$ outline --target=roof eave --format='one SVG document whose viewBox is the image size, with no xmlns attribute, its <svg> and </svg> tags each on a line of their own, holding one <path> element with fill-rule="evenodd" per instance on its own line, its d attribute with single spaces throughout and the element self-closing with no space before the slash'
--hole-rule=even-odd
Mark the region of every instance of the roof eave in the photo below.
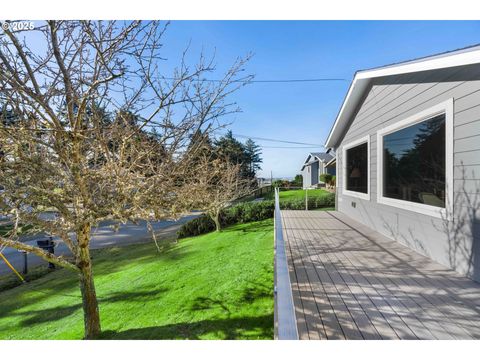
<svg viewBox="0 0 480 360">
<path fill-rule="evenodd" d="M 441 56 L 435 56 L 417 61 L 412 61 L 394 65 L 368 70 L 360 71 L 356 73 L 345 98 L 327 139 L 325 143 L 325 148 L 335 148 L 346 128 L 348 120 L 358 106 L 358 103 L 363 96 L 366 89 L 371 80 L 375 78 L 389 76 L 453 67 L 458 66 L 462 66 L 480 63 L 480 48 L 470 51 L 461 51 L 457 53 L 452 53 Z"/>
<path fill-rule="evenodd" d="M 336 162 L 336 157 L 334 157 L 324 165 L 324 167 L 328 167 L 330 165 L 334 162 Z"/>
<path fill-rule="evenodd" d="M 343 132 L 345 126 L 345 122 L 353 113 L 359 101 L 362 96 L 364 91 L 367 87 L 370 80 L 368 79 L 357 79 L 357 75 L 353 80 L 338 114 L 333 126 L 330 131 L 329 135 L 325 143 L 325 148 L 335 148 L 340 136 Z"/>
</svg>

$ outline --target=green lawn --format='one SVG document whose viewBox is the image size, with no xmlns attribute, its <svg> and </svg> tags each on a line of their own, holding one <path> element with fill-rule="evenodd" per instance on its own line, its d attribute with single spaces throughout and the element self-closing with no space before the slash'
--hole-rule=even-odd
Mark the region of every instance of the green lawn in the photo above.
<svg viewBox="0 0 480 360">
<path fill-rule="evenodd" d="M 281 190 L 279 196 L 280 196 L 280 200 L 286 200 L 305 199 L 305 194 L 306 190 L 300 189 L 298 190 Z M 310 189 L 312 190 L 307 190 L 308 192 L 308 196 L 311 197 L 317 197 L 328 194 L 329 192 L 323 189 Z M 263 197 L 266 199 L 274 199 L 274 192 L 267 194 Z"/>
<path fill-rule="evenodd" d="M 103 332 L 102 337 L 109 339 L 273 339 L 273 220 L 231 226 L 221 233 L 212 233 L 192 238 L 184 239 L 161 254 L 157 253 L 152 243 L 96 251 L 93 256 L 95 277 Z M 0 293 L 0 339 L 80 339 L 83 335 L 83 317 L 76 275 L 66 270 L 58 270 L 27 284 Z"/>
</svg>

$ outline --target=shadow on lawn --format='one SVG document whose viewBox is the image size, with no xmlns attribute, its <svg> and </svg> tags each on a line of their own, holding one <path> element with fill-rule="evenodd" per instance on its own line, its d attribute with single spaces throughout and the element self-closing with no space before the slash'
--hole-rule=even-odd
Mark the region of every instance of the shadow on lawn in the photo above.
<svg viewBox="0 0 480 360">
<path fill-rule="evenodd" d="M 30 310 L 27 312 L 17 312 L 18 315 L 28 317 L 21 321 L 21 325 L 31 325 L 45 322 L 56 321 L 71 315 L 82 308 L 82 302 L 77 302 L 69 306 L 60 306 L 39 310 Z M 167 291 L 167 289 L 158 289 L 150 291 L 122 292 L 116 292 L 112 293 L 107 296 L 98 297 L 100 307 L 103 303 L 122 302 L 140 302 L 148 300 L 150 298 L 155 297 Z"/>
<path fill-rule="evenodd" d="M 273 339 L 273 314 L 254 317 L 233 318 L 225 319 L 205 320 L 188 323 L 183 323 L 160 326 L 131 329 L 120 331 L 107 330 L 101 334 L 100 339 L 128 340 L 126 339 L 138 340 L 161 339 L 190 339 L 197 340 L 207 336 L 213 337 L 219 339 L 236 339 L 240 338 L 253 339 Z"/>
<path fill-rule="evenodd" d="M 270 230 L 273 230 L 273 223 L 259 220 L 259 222 L 239 224 L 231 227 L 228 227 L 222 230 L 222 233 L 236 232 L 240 231 L 244 233 L 261 232 L 265 232 L 265 235 L 268 235 Z"/>
<path fill-rule="evenodd" d="M 267 286 L 259 282 L 251 282 L 251 285 L 247 286 L 243 291 L 242 297 L 242 301 L 250 304 L 259 299 L 269 299 L 273 298 L 273 288 Z"/>
<path fill-rule="evenodd" d="M 262 299 L 273 299 L 273 286 L 269 287 L 261 282 L 249 281 L 248 283 L 242 291 L 240 296 L 237 301 L 240 301 L 240 304 L 246 303 L 251 304 L 256 301 Z M 228 305 L 234 306 L 237 304 L 217 298 L 199 296 L 194 299 L 190 309 L 194 311 L 211 310 L 216 308 L 221 309 L 229 316 L 236 311 L 235 310 L 231 311 Z"/>
<path fill-rule="evenodd" d="M 35 302 L 40 302 L 50 297 L 59 295 L 70 298 L 74 301 L 81 303 L 81 297 L 78 285 L 78 279 L 75 273 L 65 269 L 60 269 L 28 283 L 3 292 L 0 295 L 5 297 L 0 300 L 0 318 L 7 316 L 21 308 Z M 97 290 L 102 287 L 98 285 L 100 276 L 115 273 L 121 271 L 123 267 L 132 265 L 132 259 L 135 259 L 134 265 L 139 267 L 143 264 L 153 263 L 156 261 L 167 258 L 170 259 L 178 258 L 185 255 L 189 251 L 173 249 L 164 253 L 157 253 L 153 244 L 151 248 L 145 248 L 139 251 L 133 247 L 135 253 L 132 258 L 127 258 L 120 256 L 116 256 L 117 252 L 124 250 L 119 248 L 101 249 L 105 261 L 97 262 L 94 258 L 94 279 L 97 285 Z M 105 296 L 99 296 L 99 302 L 108 301 L 108 297 L 113 297 L 111 301 L 128 301 L 134 297 L 145 296 L 147 292 L 119 292 L 117 293 L 110 293 Z M 28 298 L 21 297 L 21 292 L 28 292 Z M 165 290 L 154 290 L 156 294 Z M 71 291 L 75 291 L 74 295 Z"/>
<path fill-rule="evenodd" d="M 195 311 L 210 310 L 216 308 L 220 308 L 230 316 L 231 312 L 229 308 L 224 303 L 222 300 L 215 299 L 208 297 L 198 297 L 196 298 L 195 298 L 191 307 L 192 310 Z"/>
<path fill-rule="evenodd" d="M 150 244 L 142 244 L 142 246 L 134 245 L 95 250 L 92 259 L 95 274 L 107 274 L 120 271 L 127 267 L 134 265 L 139 266 L 142 264 L 146 264 L 164 260 L 173 261 L 177 261 L 194 253 L 189 247 L 181 247 L 173 243 L 168 245 L 164 244 L 161 245 L 161 252 L 158 252 L 153 242 Z M 99 257 L 100 257 L 107 261 L 97 262 Z M 130 250 L 130 254 L 127 257 L 126 255 Z"/>
</svg>

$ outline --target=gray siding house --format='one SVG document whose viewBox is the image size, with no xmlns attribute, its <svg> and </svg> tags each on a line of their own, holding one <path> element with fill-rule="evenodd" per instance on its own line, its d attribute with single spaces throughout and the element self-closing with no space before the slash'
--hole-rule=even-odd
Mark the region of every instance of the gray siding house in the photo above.
<svg viewBox="0 0 480 360">
<path fill-rule="evenodd" d="M 333 173 L 334 176 L 335 169 L 326 167 L 326 164 L 333 159 L 333 155 L 326 153 L 310 153 L 307 157 L 301 169 L 301 172 L 303 180 L 303 189 L 314 188 L 321 184 L 322 184 L 319 179 L 320 175 L 326 173 Z"/>
<path fill-rule="evenodd" d="M 475 280 L 480 282 L 480 48 L 478 46 L 356 73 L 326 142 L 326 147 L 336 150 L 337 176 L 337 210 L 377 231 Z"/>
</svg>

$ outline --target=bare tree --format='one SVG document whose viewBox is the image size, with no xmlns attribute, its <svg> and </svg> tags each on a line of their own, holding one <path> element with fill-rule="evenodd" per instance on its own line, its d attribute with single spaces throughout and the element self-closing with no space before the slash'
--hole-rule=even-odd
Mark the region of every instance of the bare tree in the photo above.
<svg viewBox="0 0 480 360">
<path fill-rule="evenodd" d="M 204 157 L 199 163 L 194 179 L 194 184 L 191 185 L 198 197 L 199 205 L 211 218 L 215 223 L 216 231 L 221 231 L 222 229 L 220 218 L 221 211 L 233 202 L 252 193 L 254 181 L 241 177 L 241 164 L 234 164 L 226 159 L 218 158 L 212 161 L 208 157 Z"/>
<path fill-rule="evenodd" d="M 149 221 L 175 217 L 190 209 L 192 194 L 184 179 L 196 165 L 192 149 L 186 152 L 191 135 L 199 131 L 208 132 L 220 126 L 220 118 L 238 110 L 225 100 L 229 94 L 247 83 L 251 77 L 239 77 L 246 60 L 241 58 L 216 82 L 204 81 L 204 76 L 214 70 L 213 59 L 208 61 L 202 56 L 194 67 L 187 66 L 184 53 L 179 66 L 166 75 L 162 49 L 162 38 L 167 26 L 157 22 L 49 21 L 30 33 L 16 33 L 6 30 L 0 41 L 0 102 L 8 107 L 10 116 L 0 122 L 0 182 L 4 189 L 0 194 L 0 212 L 11 214 L 16 225 L 10 236 L 0 238 L 0 244 L 33 253 L 46 260 L 79 273 L 85 324 L 85 338 L 95 338 L 101 330 L 89 248 L 92 228 L 102 220 L 113 219 L 123 222 L 145 219 Z M 34 225 L 32 231 L 44 231 L 59 237 L 69 248 L 72 257 L 56 256 L 18 241 L 16 229 L 19 223 Z M 46 208 L 58 214 L 54 220 L 48 222 L 42 215 Z"/>
</svg>

